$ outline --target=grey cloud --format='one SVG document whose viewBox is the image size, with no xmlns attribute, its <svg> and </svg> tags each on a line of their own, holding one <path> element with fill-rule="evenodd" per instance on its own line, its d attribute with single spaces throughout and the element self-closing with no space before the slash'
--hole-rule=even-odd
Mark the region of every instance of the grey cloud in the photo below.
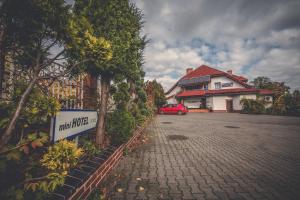
<svg viewBox="0 0 300 200">
<path fill-rule="evenodd" d="M 134 0 L 143 11 L 145 15 L 145 31 L 153 42 L 146 48 L 146 60 L 145 69 L 151 78 L 159 78 L 163 82 L 170 85 L 176 73 L 179 76 L 183 75 L 186 67 L 197 66 L 206 63 L 224 70 L 231 68 L 236 72 L 251 78 L 255 76 L 266 75 L 276 80 L 285 81 L 294 88 L 300 88 L 300 82 L 296 81 L 295 74 L 300 71 L 300 61 L 288 57 L 299 57 L 300 47 L 300 0 L 224 0 L 220 1 L 214 0 L 189 0 L 185 1 L 179 0 Z M 273 54 L 276 49 L 280 50 L 280 54 Z M 165 47 L 163 48 L 158 48 L 157 43 Z M 193 43 L 194 39 L 202 41 Z M 285 75 L 278 75 L 279 72 Z"/>
</svg>

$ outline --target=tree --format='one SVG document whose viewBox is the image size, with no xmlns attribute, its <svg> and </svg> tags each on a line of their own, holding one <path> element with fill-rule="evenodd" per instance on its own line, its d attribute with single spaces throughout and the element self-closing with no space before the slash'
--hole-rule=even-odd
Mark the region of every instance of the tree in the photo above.
<svg viewBox="0 0 300 200">
<path fill-rule="evenodd" d="M 4 19 L 11 22 L 13 37 L 15 45 L 12 53 L 10 53 L 10 64 L 17 73 L 17 78 L 26 80 L 26 88 L 21 95 L 14 112 L 4 132 L 1 136 L 0 145 L 0 152 L 8 142 L 12 135 L 21 112 L 31 92 L 35 86 L 41 87 L 49 85 L 44 83 L 51 83 L 58 78 L 66 75 L 70 73 L 76 68 L 88 60 L 96 58 L 98 62 L 109 59 L 111 54 L 109 43 L 103 38 L 95 37 L 93 31 L 84 19 L 73 16 L 70 10 L 70 6 L 65 4 L 64 0 L 10 0 L 3 3 L 2 8 Z M 69 57 L 76 51 L 81 58 L 89 58 L 84 60 L 82 59 L 76 62 Z M 61 67 L 61 71 L 51 70 L 54 64 Z M 7 36 L 2 44 L 7 44 L 11 37 Z M 22 4 L 22 10 L 17 6 Z M 69 60 L 69 66 L 65 61 Z M 85 22 L 84 26 L 80 26 Z"/>
<path fill-rule="evenodd" d="M 276 99 L 272 108 L 272 112 L 273 114 L 286 115 L 300 115 L 300 92 L 297 90 L 296 90 L 291 94 L 292 93 L 287 93 L 283 94 Z"/>
<path fill-rule="evenodd" d="M 145 43 L 145 38 L 140 36 L 140 32 L 142 25 L 141 21 L 142 17 L 141 12 L 132 4 L 127 0 L 89 0 L 85 1 L 81 0 L 76 0 L 74 12 L 88 19 L 95 30 L 96 35 L 106 38 L 111 42 L 112 52 L 112 59 L 104 63 L 100 64 L 94 61 L 89 62 L 84 70 L 93 76 L 101 79 L 101 90 L 98 108 L 99 112 L 96 131 L 96 142 L 99 147 L 103 146 L 105 127 L 105 120 L 107 111 L 108 101 L 110 95 L 111 81 L 120 82 L 125 81 L 132 84 L 135 80 L 139 80 L 141 75 L 143 74 L 141 68 L 141 60 L 142 50 Z"/>
<path fill-rule="evenodd" d="M 251 83 L 253 84 L 255 88 L 262 89 L 269 89 L 271 83 L 271 79 L 267 77 L 261 76 L 262 77 L 258 77 L 254 79 Z"/>
<path fill-rule="evenodd" d="M 157 106 L 155 107 L 158 108 L 165 104 L 166 104 L 166 100 L 163 87 L 162 86 L 162 85 L 155 80 L 151 81 L 147 81 L 145 85 L 145 90 L 149 99 L 147 100 L 150 101 L 153 106 Z"/>
<path fill-rule="evenodd" d="M 274 93 L 274 98 L 276 99 L 280 97 L 282 95 L 286 93 L 288 93 L 290 88 L 287 86 L 286 86 L 284 82 L 275 82 L 270 79 L 270 78 L 261 76 L 263 77 L 258 77 L 253 80 L 252 83 L 253 84 L 255 88 L 260 89 L 269 89 L 273 91 Z"/>
</svg>

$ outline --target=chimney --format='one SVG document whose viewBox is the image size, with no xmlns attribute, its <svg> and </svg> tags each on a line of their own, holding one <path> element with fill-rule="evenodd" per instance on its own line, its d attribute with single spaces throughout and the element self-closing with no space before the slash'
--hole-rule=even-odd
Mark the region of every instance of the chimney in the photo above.
<svg viewBox="0 0 300 200">
<path fill-rule="evenodd" d="M 186 74 L 188 74 L 193 71 L 193 68 L 187 68 L 186 70 Z"/>
<path fill-rule="evenodd" d="M 232 75 L 232 70 L 228 70 L 227 73 L 231 75 Z"/>
</svg>

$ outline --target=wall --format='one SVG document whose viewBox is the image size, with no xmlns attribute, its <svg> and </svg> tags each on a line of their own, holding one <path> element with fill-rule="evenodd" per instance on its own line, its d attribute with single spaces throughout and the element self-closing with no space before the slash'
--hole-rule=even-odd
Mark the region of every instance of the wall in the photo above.
<svg viewBox="0 0 300 200">
<path fill-rule="evenodd" d="M 226 99 L 232 99 L 232 97 L 228 96 L 215 96 L 211 97 L 213 98 L 213 109 L 214 111 L 218 111 L 223 110 L 221 111 L 226 111 Z"/>
<path fill-rule="evenodd" d="M 187 98 L 189 99 L 184 99 L 184 105 L 189 108 L 200 108 L 201 104 L 201 98 Z"/>
<path fill-rule="evenodd" d="M 167 104 L 174 104 L 178 103 L 176 99 L 174 98 L 176 97 L 171 97 L 173 98 L 167 99 Z"/>
<path fill-rule="evenodd" d="M 168 99 L 167 98 L 167 103 L 169 104 L 173 104 L 178 103 L 176 99 L 175 100 L 175 95 L 179 93 L 181 90 L 182 89 L 178 86 L 176 86 L 167 96 L 166 94 L 166 98 L 170 97 L 172 98 Z M 171 97 L 172 95 L 174 97 Z"/>
<path fill-rule="evenodd" d="M 211 81 L 208 86 L 208 89 L 213 90 L 215 89 L 215 83 L 217 82 L 226 83 L 233 82 L 233 86 L 231 87 L 225 87 L 220 89 L 224 89 L 239 88 L 243 88 L 245 87 L 240 84 L 224 76 L 222 77 L 215 77 L 211 79 Z"/>
<path fill-rule="evenodd" d="M 176 86 L 167 96 L 166 94 L 166 98 L 167 98 L 174 95 L 178 94 L 181 90 L 182 89 L 178 86 Z"/>
</svg>

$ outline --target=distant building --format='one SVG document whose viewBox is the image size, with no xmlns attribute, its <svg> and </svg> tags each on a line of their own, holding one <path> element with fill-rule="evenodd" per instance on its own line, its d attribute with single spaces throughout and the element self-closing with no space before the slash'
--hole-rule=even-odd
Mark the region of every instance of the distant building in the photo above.
<svg viewBox="0 0 300 200">
<path fill-rule="evenodd" d="M 97 102 L 97 79 L 92 77 L 86 74 L 75 78 L 70 78 L 64 77 L 59 80 L 54 82 L 50 85 L 49 90 L 52 95 L 60 101 L 62 108 L 71 109 L 95 109 Z"/>
<path fill-rule="evenodd" d="M 95 109 L 97 105 L 97 91 L 99 87 L 100 81 L 88 74 L 82 74 L 76 77 L 64 76 L 66 77 L 60 77 L 54 81 L 50 80 L 52 79 L 42 80 L 39 84 L 43 85 L 43 88 L 49 91 L 49 94 L 59 100 L 63 109 Z M 11 65 L 9 65 L 5 68 L 3 77 L 4 79 L 2 86 L 0 95 L 0 99 L 6 101 L 10 101 L 14 88 L 14 80 L 21 79 L 21 76 L 17 76 L 21 72 L 15 72 L 15 68 Z M 53 65 L 47 69 L 47 72 L 43 71 L 40 73 L 55 75 L 63 72 L 65 69 L 57 65 Z M 27 76 L 23 76 L 23 78 Z"/>
<path fill-rule="evenodd" d="M 248 79 L 244 77 L 233 74 L 231 70 L 225 72 L 203 65 L 195 69 L 191 68 L 186 69 L 186 74 L 175 83 L 166 93 L 167 103 L 175 103 L 180 102 L 190 109 L 191 112 L 205 112 L 209 110 L 216 112 L 239 112 L 242 108 L 240 101 L 243 99 L 251 99 L 264 98 L 268 103 L 267 107 L 271 105 L 273 100 L 273 92 L 270 90 L 265 90 L 257 89 L 247 83 Z"/>
</svg>

